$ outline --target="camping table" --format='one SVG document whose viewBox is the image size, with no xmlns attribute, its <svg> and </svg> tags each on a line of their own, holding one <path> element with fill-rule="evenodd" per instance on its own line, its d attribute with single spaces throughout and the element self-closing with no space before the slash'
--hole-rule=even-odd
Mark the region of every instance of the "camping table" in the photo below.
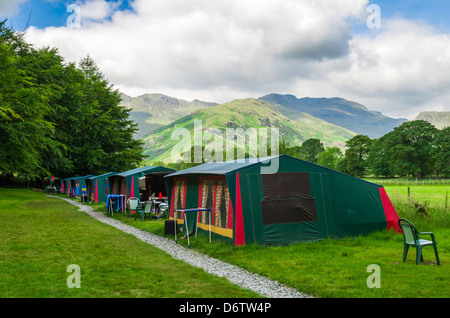
<svg viewBox="0 0 450 318">
<path fill-rule="evenodd" d="M 197 234 L 198 212 L 203 211 L 207 211 L 211 212 L 211 209 L 199 207 L 195 208 L 179 209 L 175 209 L 175 211 L 180 212 L 178 211 L 184 212 L 184 220 L 186 227 L 186 232 L 188 240 L 188 245 L 190 249 L 190 247 L 189 232 L 188 227 L 186 215 L 187 215 L 187 212 L 196 212 L 196 225 L 195 236 L 197 236 Z M 209 241 L 211 244 L 211 213 L 209 213 Z M 175 228 L 175 240 L 177 244 L 177 239 L 176 235 L 177 231 L 176 226 L 176 222 L 174 222 Z"/>
</svg>

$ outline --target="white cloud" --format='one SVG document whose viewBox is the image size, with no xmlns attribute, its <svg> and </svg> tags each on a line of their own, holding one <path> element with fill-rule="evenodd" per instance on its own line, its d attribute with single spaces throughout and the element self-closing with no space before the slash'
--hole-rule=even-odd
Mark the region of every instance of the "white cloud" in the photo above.
<svg viewBox="0 0 450 318">
<path fill-rule="evenodd" d="M 91 22 L 91 20 L 98 21 L 108 18 L 112 15 L 114 11 L 121 3 L 115 2 L 110 2 L 103 0 L 87 0 L 85 1 L 77 1 L 77 3 L 80 7 L 80 12 L 83 22 L 86 23 Z"/>
<path fill-rule="evenodd" d="M 236 98 L 258 97 L 271 92 L 290 93 L 298 96 L 345 97 L 362 103 L 370 108 L 395 116 L 415 116 L 421 108 L 442 109 L 449 95 L 450 42 L 449 35 L 436 33 L 432 28 L 422 23 L 402 20 L 383 20 L 382 29 L 356 36 L 352 34 L 351 21 L 365 21 L 367 0 L 318 1 L 280 0 L 169 0 L 159 1 L 137 0 L 133 3 L 133 11 L 115 12 L 110 2 L 95 0 L 83 2 L 81 12 L 83 24 L 81 29 L 57 28 L 29 29 L 26 36 L 32 44 L 57 46 L 67 61 L 78 61 L 89 53 L 112 83 L 124 92 L 133 96 L 147 92 L 160 92 L 180 98 L 225 102 Z"/>
<path fill-rule="evenodd" d="M 343 68 L 332 67 L 332 70 L 326 78 L 321 78 L 321 82 L 326 83 L 334 90 L 336 94 L 343 93 L 347 96 L 365 104 L 370 108 L 377 109 L 395 116 L 413 118 L 422 110 L 441 110 L 450 109 L 449 99 L 450 95 L 450 79 L 448 75 L 450 71 L 450 34 L 438 34 L 434 29 L 422 22 L 413 22 L 401 19 L 383 20 L 384 27 L 376 36 L 361 35 L 353 37 L 350 43 L 350 54 L 344 58 L 347 67 Z"/>
</svg>

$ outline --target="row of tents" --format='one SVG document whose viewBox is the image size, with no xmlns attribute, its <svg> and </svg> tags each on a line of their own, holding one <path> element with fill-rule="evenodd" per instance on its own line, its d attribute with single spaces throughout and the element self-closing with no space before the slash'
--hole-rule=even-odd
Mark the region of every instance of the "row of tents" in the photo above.
<svg viewBox="0 0 450 318">
<path fill-rule="evenodd" d="M 217 238 L 224 239 L 238 246 L 250 243 L 273 244 L 355 236 L 386 229 L 400 231 L 398 227 L 398 216 L 383 186 L 353 177 L 325 167 L 285 155 L 264 158 L 239 160 L 227 162 L 211 162 L 180 171 L 158 166 L 149 166 L 120 173 L 112 172 L 96 176 L 91 175 L 66 179 L 62 180 L 62 191 L 70 196 L 81 197 L 81 188 L 86 188 L 89 201 L 104 203 L 108 194 L 123 194 L 126 198 L 137 197 L 147 201 L 152 194 L 167 197 L 170 208 L 170 219 L 176 221 L 180 231 L 204 232 Z M 200 207 L 210 210 L 191 213 L 178 211 L 184 209 L 194 209 Z"/>
</svg>

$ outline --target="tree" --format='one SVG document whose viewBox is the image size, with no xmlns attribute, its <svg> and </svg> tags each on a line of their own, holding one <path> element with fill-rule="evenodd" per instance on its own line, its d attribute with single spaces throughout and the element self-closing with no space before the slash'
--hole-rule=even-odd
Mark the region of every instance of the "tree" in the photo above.
<svg viewBox="0 0 450 318">
<path fill-rule="evenodd" d="M 121 100 L 119 93 L 108 82 L 90 57 L 83 59 L 78 69 L 74 63 L 65 64 L 63 59 L 54 48 L 37 49 L 25 42 L 22 35 L 5 26 L 5 20 L 0 25 L 0 173 L 8 175 L 15 174 L 29 179 L 39 179 L 49 173 L 61 177 L 86 174 L 99 174 L 110 171 L 123 171 L 136 167 L 143 159 L 143 143 L 132 138 L 138 126 L 129 119 L 129 110 L 119 106 Z"/>
<path fill-rule="evenodd" d="M 301 151 L 301 159 L 314 163 L 317 163 L 319 154 L 323 152 L 325 149 L 323 145 L 319 139 L 316 139 L 313 138 L 306 140 L 302 143 L 300 153 Z"/>
<path fill-rule="evenodd" d="M 21 35 L 14 34 L 11 30 L 5 27 L 5 20 L 0 25 L 0 132 L 0 170 L 5 174 L 11 175 L 15 173 L 25 177 L 29 180 L 40 176 L 49 172 L 43 166 L 40 154 L 45 147 L 45 138 L 54 132 L 54 127 L 52 123 L 45 120 L 44 116 L 48 113 L 50 108 L 48 100 L 51 93 L 48 88 L 40 84 L 32 72 L 28 72 L 23 66 L 23 62 L 31 53 L 31 49 L 23 40 Z"/>
<path fill-rule="evenodd" d="M 393 176 L 391 165 L 391 161 L 392 151 L 391 144 L 392 132 L 391 132 L 377 139 L 373 140 L 372 144 L 369 151 L 369 155 L 367 161 L 371 173 L 378 177 L 378 176 L 382 176 L 386 177 L 389 176 Z"/>
<path fill-rule="evenodd" d="M 78 87 L 82 94 L 78 95 L 78 91 L 71 92 L 72 104 L 69 116 L 73 116 L 68 126 L 71 137 L 69 145 L 71 151 L 70 155 L 74 165 L 76 174 L 86 174 L 91 173 L 96 174 L 111 171 L 125 171 L 136 167 L 144 159 L 143 152 L 143 142 L 132 137 L 137 130 L 137 124 L 129 119 L 129 110 L 119 105 L 121 100 L 119 92 L 113 88 L 104 77 L 92 59 L 88 56 L 80 61 L 80 70 L 83 77 Z"/>
<path fill-rule="evenodd" d="M 450 177 L 450 126 L 449 126 L 437 132 L 435 139 L 432 146 L 432 155 L 435 161 L 436 177 L 440 175 L 441 176 Z"/>
<path fill-rule="evenodd" d="M 66 145 L 66 141 L 58 128 L 65 119 L 65 108 L 61 103 L 63 94 L 66 87 L 66 74 L 63 59 L 58 53 L 56 49 L 46 47 L 38 50 L 30 46 L 27 54 L 23 55 L 20 61 L 20 66 L 28 76 L 35 78 L 35 82 L 41 91 L 45 93 L 48 105 L 48 110 L 43 117 L 45 121 L 52 123 L 53 127 L 52 133 L 46 134 L 42 142 L 42 147 L 40 154 L 43 168 L 53 174 L 58 175 L 72 171 L 73 166 L 67 155 L 69 150 Z"/>
<path fill-rule="evenodd" d="M 405 122 L 398 127 L 395 127 L 386 146 L 391 149 L 392 153 L 390 157 L 390 161 L 392 172 L 397 175 L 403 176 L 407 175 L 414 176 L 417 178 L 433 173 L 435 164 L 435 158 L 432 153 L 435 138 L 438 133 L 438 129 L 434 127 L 431 123 L 421 120 Z"/>
<path fill-rule="evenodd" d="M 348 173 L 354 176 L 363 177 L 365 173 L 368 168 L 367 160 L 372 142 L 372 139 L 366 136 L 361 135 L 357 135 L 352 138 L 346 142 L 347 149 L 345 153 L 346 165 L 346 169 Z"/>
<path fill-rule="evenodd" d="M 292 142 L 293 143 L 292 139 L 289 138 L 285 136 L 280 137 L 278 153 L 281 155 L 283 154 L 296 158 L 300 158 L 301 156 L 301 147 L 299 146 L 291 146 Z M 269 150 L 271 154 L 271 149 L 269 149 Z"/>
<path fill-rule="evenodd" d="M 343 154 L 341 150 L 337 147 L 327 147 L 323 152 L 318 155 L 318 162 L 317 162 L 319 165 L 327 167 L 331 169 L 338 170 L 338 166 L 340 161 L 342 160 Z"/>
</svg>

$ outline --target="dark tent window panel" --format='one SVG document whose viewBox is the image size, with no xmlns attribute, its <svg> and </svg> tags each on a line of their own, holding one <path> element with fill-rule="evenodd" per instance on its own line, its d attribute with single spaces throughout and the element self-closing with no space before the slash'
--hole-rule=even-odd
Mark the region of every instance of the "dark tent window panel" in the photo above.
<svg viewBox="0 0 450 318">
<path fill-rule="evenodd" d="M 294 199 L 296 200 L 263 201 L 261 202 L 262 216 L 264 225 L 275 224 L 317 221 L 316 208 L 314 199 Z"/>
<path fill-rule="evenodd" d="M 308 173 L 298 173 L 290 172 L 288 173 L 262 174 L 262 182 L 264 194 L 264 199 L 267 200 L 289 199 L 296 198 L 311 198 L 309 175 Z"/>
<path fill-rule="evenodd" d="M 317 217 L 315 201 L 311 196 L 309 173 L 277 173 L 275 174 L 266 174 L 262 175 L 262 182 L 264 194 L 264 199 L 261 203 L 262 215 L 264 225 L 288 223 L 293 223 L 317 221 Z"/>
</svg>

